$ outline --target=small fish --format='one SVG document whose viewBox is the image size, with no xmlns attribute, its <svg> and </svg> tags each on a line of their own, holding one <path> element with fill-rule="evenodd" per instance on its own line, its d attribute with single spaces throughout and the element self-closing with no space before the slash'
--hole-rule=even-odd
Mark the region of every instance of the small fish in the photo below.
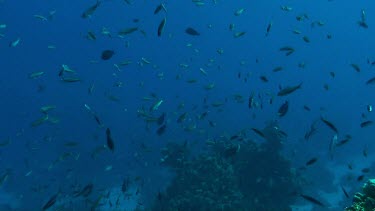
<svg viewBox="0 0 375 211">
<path fill-rule="evenodd" d="M 166 18 L 164 18 L 160 23 L 158 27 L 157 34 L 159 37 L 161 36 L 164 30 L 166 22 Z"/>
<path fill-rule="evenodd" d="M 327 120 L 322 117 L 321 118 L 320 117 L 321 121 L 325 123 L 325 125 L 326 125 L 337 134 L 338 134 L 338 130 L 334 124 Z"/>
<path fill-rule="evenodd" d="M 310 196 L 304 194 L 300 194 L 301 197 L 310 202 L 316 205 L 323 207 L 325 207 L 325 205 L 323 203 L 316 199 Z"/>
<path fill-rule="evenodd" d="M 361 27 L 362 27 L 366 29 L 368 28 L 368 24 L 366 22 L 366 15 L 364 9 L 362 9 L 361 12 L 361 19 L 362 20 L 358 21 L 358 25 Z"/>
<path fill-rule="evenodd" d="M 331 159 L 333 159 L 333 155 L 337 144 L 338 136 L 339 135 L 335 134 L 334 135 L 331 139 L 329 146 L 329 152 Z"/>
<path fill-rule="evenodd" d="M 346 138 L 340 141 L 336 144 L 337 147 L 342 146 L 347 143 L 351 140 L 351 136 L 349 135 L 347 135 Z"/>
<path fill-rule="evenodd" d="M 158 125 L 162 125 L 165 121 L 166 113 L 164 112 L 158 117 L 157 122 Z"/>
<path fill-rule="evenodd" d="M 316 124 L 316 122 L 313 122 L 310 127 L 310 129 L 306 132 L 304 137 L 307 142 L 317 131 Z"/>
<path fill-rule="evenodd" d="M 31 79 L 35 79 L 40 77 L 45 74 L 44 73 L 43 71 L 37 71 L 39 72 L 34 72 L 30 74 L 29 75 L 30 80 Z"/>
<path fill-rule="evenodd" d="M 156 133 L 158 133 L 156 134 L 160 136 L 164 134 L 166 129 L 166 124 L 165 124 L 161 126 L 157 129 Z"/>
<path fill-rule="evenodd" d="M 233 13 L 235 14 L 233 15 L 238 16 L 242 15 L 245 10 L 245 8 L 241 8 L 237 10 Z"/>
<path fill-rule="evenodd" d="M 310 39 L 306 36 L 303 36 L 303 38 L 304 42 L 309 43 L 310 43 Z"/>
<path fill-rule="evenodd" d="M 96 4 L 92 6 L 91 6 L 82 13 L 81 17 L 84 18 L 90 18 L 99 6 L 100 6 L 101 2 L 98 0 L 97 0 Z"/>
<path fill-rule="evenodd" d="M 107 127 L 106 132 L 107 146 L 113 153 L 114 151 L 114 143 L 112 138 L 110 129 L 108 128 Z"/>
<path fill-rule="evenodd" d="M 75 194 L 75 198 L 76 197 L 82 196 L 86 198 L 87 197 L 91 194 L 94 186 L 92 183 L 90 183 L 83 188 L 82 189 L 82 190 Z"/>
<path fill-rule="evenodd" d="M 304 105 L 303 108 L 307 111 L 311 111 L 311 109 L 306 105 Z"/>
<path fill-rule="evenodd" d="M 351 64 L 350 64 L 352 68 L 356 70 L 356 72 L 360 72 L 361 70 L 359 66 L 359 65 L 353 63 Z"/>
<path fill-rule="evenodd" d="M 285 116 L 288 111 L 289 105 L 288 101 L 285 101 L 280 107 L 278 110 L 278 111 L 277 115 L 281 117 Z"/>
<path fill-rule="evenodd" d="M 366 85 L 371 85 L 375 84 L 375 77 L 370 78 L 368 81 L 367 79 Z"/>
<path fill-rule="evenodd" d="M 271 71 L 276 72 L 278 72 L 284 69 L 283 68 L 282 66 L 278 66 L 276 67 Z"/>
<path fill-rule="evenodd" d="M 184 112 L 184 113 L 180 115 L 177 119 L 177 123 L 181 123 L 185 121 L 186 120 L 187 112 Z"/>
<path fill-rule="evenodd" d="M 72 83 L 76 82 L 80 82 L 82 80 L 80 78 L 72 77 L 63 77 L 60 79 L 64 82 Z"/>
<path fill-rule="evenodd" d="M 154 15 L 158 14 L 162 9 L 163 11 L 167 12 L 165 5 L 162 3 L 160 4 L 156 7 L 154 11 Z"/>
<path fill-rule="evenodd" d="M 317 162 L 318 158 L 314 158 L 310 159 L 309 161 L 307 161 L 305 165 L 308 166 L 313 164 Z"/>
<path fill-rule="evenodd" d="M 51 207 L 56 203 L 58 195 L 60 194 L 58 193 L 54 195 L 53 195 L 42 208 L 43 211 L 46 210 Z"/>
<path fill-rule="evenodd" d="M 101 55 L 101 59 L 103 60 L 107 60 L 111 59 L 115 52 L 112 50 L 105 50 L 103 51 L 102 51 Z"/>
<path fill-rule="evenodd" d="M 161 105 L 164 101 L 161 99 L 159 100 L 151 107 L 150 111 L 154 111 L 158 110 Z"/>
<path fill-rule="evenodd" d="M 350 198 L 349 194 L 347 192 L 342 185 L 341 188 L 343 192 L 346 197 L 346 198 Z"/>
<path fill-rule="evenodd" d="M 264 82 L 268 82 L 269 81 L 266 76 L 260 76 L 260 80 Z"/>
<path fill-rule="evenodd" d="M 268 36 L 272 27 L 273 23 L 272 20 L 268 25 L 267 27 L 265 36 Z"/>
<path fill-rule="evenodd" d="M 302 81 L 299 85 L 293 86 L 288 86 L 280 90 L 277 95 L 280 96 L 285 96 L 290 94 L 301 88 L 302 84 Z"/>
<path fill-rule="evenodd" d="M 364 168 L 360 171 L 363 173 L 369 173 L 370 172 L 370 168 Z"/>
<path fill-rule="evenodd" d="M 363 153 L 362 151 L 364 157 L 367 157 L 368 155 L 367 146 L 363 149 Z"/>
<path fill-rule="evenodd" d="M 265 136 L 261 130 L 260 132 L 260 130 L 255 128 L 251 128 L 251 130 L 252 130 L 257 134 L 262 137 L 265 138 Z"/>
<path fill-rule="evenodd" d="M 129 27 L 131 28 L 126 28 L 119 31 L 118 34 L 118 35 L 122 36 L 130 34 L 138 30 L 138 27 Z"/>
<path fill-rule="evenodd" d="M 361 129 L 362 128 L 367 127 L 373 124 L 373 121 L 369 120 L 367 121 L 365 121 L 360 124 Z"/>
<path fill-rule="evenodd" d="M 357 177 L 357 181 L 362 181 L 364 179 L 365 175 L 361 175 Z"/>
<path fill-rule="evenodd" d="M 289 46 L 286 46 L 282 47 L 278 50 L 281 51 L 286 52 L 285 55 L 288 56 L 292 54 L 293 52 L 294 54 L 295 49 Z"/>
<path fill-rule="evenodd" d="M 189 27 L 185 29 L 185 33 L 189 35 L 195 36 L 199 36 L 200 34 L 198 31 L 191 27 Z"/>
<path fill-rule="evenodd" d="M 10 42 L 9 47 L 14 47 L 18 46 L 21 40 L 19 37 L 18 39 L 17 39 L 14 41 Z"/>
<path fill-rule="evenodd" d="M 238 32 L 233 35 L 235 37 L 233 38 L 237 38 L 241 37 L 247 33 L 244 31 L 240 31 L 242 32 Z"/>
</svg>

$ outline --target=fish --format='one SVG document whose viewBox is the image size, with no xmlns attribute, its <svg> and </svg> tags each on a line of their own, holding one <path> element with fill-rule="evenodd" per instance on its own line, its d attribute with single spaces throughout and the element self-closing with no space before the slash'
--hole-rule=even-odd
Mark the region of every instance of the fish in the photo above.
<svg viewBox="0 0 375 211">
<path fill-rule="evenodd" d="M 364 179 L 365 175 L 361 175 L 357 177 L 357 181 L 362 181 Z"/>
<path fill-rule="evenodd" d="M 337 134 L 339 133 L 338 130 L 334 124 L 327 120 L 322 117 L 321 118 L 320 117 L 321 121 L 325 123 L 325 125 L 326 125 L 333 131 Z"/>
<path fill-rule="evenodd" d="M 37 71 L 39 72 L 34 72 L 28 75 L 30 76 L 27 76 L 31 79 L 35 79 L 40 77 L 45 74 L 44 73 L 43 71 Z"/>
<path fill-rule="evenodd" d="M 80 78 L 74 77 L 63 77 L 60 79 L 64 82 L 72 83 L 76 82 L 80 82 L 82 80 Z"/>
<path fill-rule="evenodd" d="M 235 14 L 233 15 L 238 16 L 242 15 L 245 10 L 245 8 L 241 8 L 237 10 L 233 13 Z"/>
<path fill-rule="evenodd" d="M 317 131 L 316 125 L 316 121 L 314 121 L 311 125 L 309 130 L 306 132 L 304 137 L 306 141 L 310 139 Z"/>
<path fill-rule="evenodd" d="M 370 172 L 370 168 L 364 168 L 360 171 L 363 173 L 369 173 Z"/>
<path fill-rule="evenodd" d="M 273 23 L 272 20 L 268 25 L 266 29 L 266 33 L 265 36 L 268 36 L 272 27 Z"/>
<path fill-rule="evenodd" d="M 342 185 L 341 188 L 346 198 L 350 198 L 349 194 L 347 192 Z"/>
<path fill-rule="evenodd" d="M 254 93 L 253 93 L 249 96 L 248 103 L 248 107 L 249 109 L 254 108 L 256 103 L 254 97 Z"/>
<path fill-rule="evenodd" d="M 107 146 L 113 153 L 114 151 L 114 142 L 112 138 L 110 129 L 108 128 L 107 127 L 106 132 Z"/>
<path fill-rule="evenodd" d="M 303 42 L 310 43 L 310 39 L 306 36 L 302 36 L 304 37 L 302 39 L 305 41 Z"/>
<path fill-rule="evenodd" d="M 185 33 L 189 35 L 195 36 L 199 36 L 200 34 L 198 31 L 191 27 L 189 27 L 185 29 Z"/>
<path fill-rule="evenodd" d="M 83 188 L 82 189 L 82 190 L 78 192 L 73 196 L 77 197 L 82 196 L 86 198 L 87 197 L 91 194 L 94 186 L 92 183 L 90 183 Z"/>
<path fill-rule="evenodd" d="M 288 101 L 285 101 L 280 107 L 278 110 L 278 111 L 277 115 L 281 117 L 285 116 L 288 111 L 289 105 Z"/>
<path fill-rule="evenodd" d="M 165 121 L 166 114 L 164 111 L 157 119 L 157 123 L 158 125 L 162 125 Z"/>
<path fill-rule="evenodd" d="M 337 147 L 342 146 L 350 141 L 352 137 L 349 135 L 347 135 L 346 138 L 345 138 L 337 143 L 336 144 Z"/>
<path fill-rule="evenodd" d="M 362 9 L 361 12 L 361 19 L 362 20 L 358 21 L 358 25 L 361 27 L 362 27 L 366 29 L 368 28 L 368 24 L 366 22 L 366 15 L 364 9 Z"/>
<path fill-rule="evenodd" d="M 164 101 L 161 99 L 157 101 L 150 109 L 150 111 L 154 111 L 158 110 L 161 105 Z"/>
<path fill-rule="evenodd" d="M 304 194 L 300 194 L 301 197 L 310 202 L 316 205 L 323 207 L 325 207 L 325 205 L 323 203 L 316 199 L 310 196 Z"/>
<path fill-rule="evenodd" d="M 54 195 L 45 203 L 45 204 L 42 208 L 43 211 L 46 210 L 51 207 L 56 203 L 58 195 L 60 194 L 58 193 Z"/>
<path fill-rule="evenodd" d="M 96 4 L 91 6 L 83 12 L 81 16 L 83 18 L 90 18 L 94 13 L 100 5 L 102 3 L 98 0 L 96 1 L 98 2 L 94 3 Z"/>
<path fill-rule="evenodd" d="M 186 120 L 187 112 L 184 112 L 184 113 L 180 115 L 177 119 L 177 123 L 181 123 L 185 121 Z"/>
<path fill-rule="evenodd" d="M 14 47 L 18 46 L 21 40 L 22 39 L 18 38 L 17 39 L 11 42 L 10 41 L 9 47 Z"/>
<path fill-rule="evenodd" d="M 295 86 L 288 86 L 282 89 L 278 92 L 277 96 L 285 96 L 290 94 L 301 88 L 302 84 L 302 81 L 301 83 Z"/>
<path fill-rule="evenodd" d="M 167 12 L 165 5 L 162 3 L 160 4 L 156 7 L 154 11 L 154 15 L 158 14 L 162 9 L 163 11 Z"/>
<path fill-rule="evenodd" d="M 356 69 L 356 72 L 360 72 L 361 70 L 359 66 L 359 65 L 353 63 L 349 65 L 351 66 L 355 71 Z"/>
<path fill-rule="evenodd" d="M 268 82 L 269 81 L 266 76 L 260 76 L 260 80 L 264 82 Z"/>
<path fill-rule="evenodd" d="M 138 30 L 138 27 L 129 27 L 131 28 L 126 28 L 119 31 L 118 34 L 118 35 L 122 36 L 130 34 Z"/>
<path fill-rule="evenodd" d="M 165 124 L 161 126 L 157 129 L 156 133 L 158 133 L 156 134 L 160 136 L 164 134 L 166 129 L 166 124 Z"/>
<path fill-rule="evenodd" d="M 317 162 L 318 158 L 314 158 L 316 157 L 313 158 L 308 161 L 307 161 L 305 165 L 308 166 L 313 164 Z"/>
<path fill-rule="evenodd" d="M 247 33 L 245 31 L 241 31 L 241 32 L 234 33 L 233 37 L 234 35 L 234 38 L 238 38 L 241 37 Z"/>
<path fill-rule="evenodd" d="M 283 68 L 282 66 L 278 66 L 276 67 L 271 71 L 276 72 L 278 72 L 284 69 Z"/>
<path fill-rule="evenodd" d="M 256 128 L 251 128 L 251 130 L 252 130 L 257 134 L 262 137 L 265 138 L 265 136 L 263 132 Z"/>
<path fill-rule="evenodd" d="M 304 110 L 309 111 L 311 111 L 310 107 L 309 107 L 306 105 L 303 106 Z"/>
<path fill-rule="evenodd" d="M 287 46 L 283 46 L 285 47 L 282 47 L 278 50 L 281 51 L 286 52 L 285 55 L 288 56 L 292 54 L 293 52 L 294 54 L 295 49 L 293 47 Z"/>
<path fill-rule="evenodd" d="M 360 124 L 360 127 L 363 128 L 367 127 L 373 124 L 373 121 L 369 120 L 367 121 L 365 121 Z"/>
<path fill-rule="evenodd" d="M 374 77 L 370 78 L 370 79 L 366 81 L 366 85 L 371 85 L 375 84 L 375 77 Z"/>
<path fill-rule="evenodd" d="M 336 133 L 332 138 L 329 145 L 329 153 L 332 160 L 333 158 L 333 156 L 335 148 L 337 144 L 338 135 Z"/>
<path fill-rule="evenodd" d="M 111 59 L 115 52 L 112 50 L 105 50 L 103 51 L 102 51 L 101 55 L 101 59 L 103 60 L 107 60 Z"/>
<path fill-rule="evenodd" d="M 161 36 L 163 32 L 165 27 L 166 21 L 166 19 L 167 21 L 166 16 L 160 23 L 158 27 L 157 34 L 159 37 Z"/>
<path fill-rule="evenodd" d="M 95 120 L 99 126 L 103 126 L 101 121 L 97 115 L 95 114 L 93 114 Z"/>
</svg>

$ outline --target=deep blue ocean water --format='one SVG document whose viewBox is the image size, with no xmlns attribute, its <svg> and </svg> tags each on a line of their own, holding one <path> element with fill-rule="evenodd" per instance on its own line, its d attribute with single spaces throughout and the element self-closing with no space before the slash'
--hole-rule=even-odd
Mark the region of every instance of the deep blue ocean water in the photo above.
<svg viewBox="0 0 375 211">
<path fill-rule="evenodd" d="M 375 86 L 366 82 L 375 75 L 374 29 L 375 21 L 375 4 L 368 1 L 327 0 L 287 1 L 253 1 L 205 0 L 201 7 L 190 1 L 143 1 L 103 0 L 89 18 L 82 18 L 82 13 L 95 4 L 95 1 L 19 0 L 1 0 L 0 5 L 0 44 L 0 112 L 1 120 L 0 174 L 4 180 L 0 187 L 0 204 L 8 205 L 15 210 L 40 210 L 52 195 L 59 193 L 58 205 L 76 202 L 68 198 L 75 185 L 81 187 L 89 183 L 94 183 L 92 202 L 102 194 L 120 187 L 125 177 L 140 178 L 143 182 L 140 195 L 131 200 L 122 202 L 124 207 L 140 199 L 146 204 L 168 185 L 174 175 L 160 165 L 160 150 L 169 142 L 182 143 L 188 141 L 197 153 L 205 149 L 205 141 L 223 136 L 231 137 L 244 129 L 265 127 L 269 122 L 276 121 L 279 127 L 289 135 L 283 143 L 285 155 L 296 169 L 316 156 L 319 161 L 302 173 L 307 180 L 306 191 L 321 198 L 330 205 L 326 210 L 340 210 L 352 202 L 344 197 L 339 186 L 343 185 L 353 194 L 364 183 L 356 180 L 364 167 L 372 168 L 364 177 L 370 179 L 374 171 L 374 126 L 360 127 L 363 121 L 375 121 L 373 115 L 366 107 L 375 104 Z M 352 138 L 345 146 L 335 147 L 333 159 L 328 147 L 335 133 L 321 121 L 321 116 L 333 123 L 338 129 L 338 142 L 349 134 Z M 165 112 L 165 133 L 157 135 L 158 125 L 154 122 L 148 123 L 138 113 L 143 110 L 156 119 Z M 64 82 L 59 74 L 64 64 L 76 72 L 62 74 L 79 78 L 79 82 Z M 39 109 L 47 105 L 56 106 L 48 114 L 49 119 L 36 126 L 32 126 L 33 122 L 46 116 Z M 287 96 L 276 96 L 280 89 L 302 83 L 301 88 Z M 303 138 L 313 121 L 317 121 L 317 132 L 308 142 Z M 106 148 L 106 128 L 110 129 L 116 149 L 112 152 Z M 290 102 L 288 112 L 283 118 L 277 115 L 278 108 L 286 101 Z M 119 37 L 118 31 L 136 26 L 138 31 Z M 114 50 L 114 56 L 106 61 L 100 58 L 104 50 Z M 296 51 L 288 56 L 278 49 L 287 46 L 293 47 Z M 248 102 L 252 92 L 259 106 L 249 109 Z M 165 17 L 167 22 L 160 37 L 157 33 L 158 26 Z M 163 2 L 167 10 L 154 15 L 154 9 Z M 184 32 L 189 26 L 201 34 L 194 37 Z M 359 26 L 363 10 L 368 28 Z M 186 112 L 184 123 L 176 123 L 177 117 Z M 115 210 L 102 201 L 100 210 Z M 40 77 L 30 78 L 30 73 L 43 71 Z M 255 133 L 247 132 L 247 138 L 260 139 Z M 95 34 L 96 40 L 86 38 L 89 31 Z M 310 205 L 296 198 L 296 205 Z M 242 37 L 234 38 L 236 32 L 246 32 Z M 288 6 L 292 11 L 283 11 L 280 6 Z M 242 8 L 244 12 L 236 17 L 235 12 Z M 271 71 L 278 66 L 284 67 L 278 72 Z M 103 34 L 103 27 L 110 32 L 110 36 Z M 196 118 L 207 111 L 207 118 Z M 305 19 L 298 21 L 295 17 L 304 15 Z M 240 102 L 236 102 L 235 95 L 242 96 Z M 74 142 L 77 146 L 67 146 L 66 142 Z M 347 170 L 348 163 L 353 165 L 354 170 Z M 261 81 L 260 76 L 266 76 L 268 82 Z M 128 65 L 120 66 L 123 61 L 131 61 Z M 235 26 L 233 32 L 228 28 L 231 23 Z M 271 26 L 267 37 L 265 32 L 271 22 Z M 215 84 L 209 91 L 204 87 Z M 299 30 L 302 34 L 295 34 L 292 30 Z M 304 35 L 308 37 L 309 43 L 303 40 Z M 34 15 L 46 17 L 43 21 Z M 152 108 L 161 99 L 160 106 Z M 352 65 L 360 67 L 359 73 Z M 310 112 L 302 107 L 309 106 Z M 94 118 L 100 119 L 100 126 Z M 348 181 L 348 175 L 355 179 Z M 90 95 L 89 88 L 94 87 Z M 96 149 L 103 150 L 95 154 Z M 216 107 L 215 103 L 224 104 Z"/>
</svg>

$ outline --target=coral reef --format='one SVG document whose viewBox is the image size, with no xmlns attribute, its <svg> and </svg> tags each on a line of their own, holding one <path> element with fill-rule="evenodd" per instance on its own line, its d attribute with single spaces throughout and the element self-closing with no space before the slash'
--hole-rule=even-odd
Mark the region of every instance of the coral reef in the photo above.
<svg viewBox="0 0 375 211">
<path fill-rule="evenodd" d="M 162 162 L 167 166 L 172 168 L 175 172 L 176 176 L 166 190 L 159 193 L 153 205 L 152 210 L 182 210 L 186 211 L 195 210 L 280 210 L 286 211 L 291 210 L 290 205 L 294 202 L 295 194 L 299 189 L 297 177 L 293 172 L 289 162 L 280 153 L 282 146 L 282 140 L 277 127 L 272 126 L 262 130 L 266 140 L 260 144 L 248 138 L 246 134 L 242 134 L 242 138 L 238 140 L 233 140 L 224 137 L 208 142 L 212 149 L 189 160 L 187 145 L 169 144 L 162 152 Z"/>
<path fill-rule="evenodd" d="M 345 211 L 371 211 L 375 210 L 375 179 L 370 179 L 363 185 L 362 189 L 362 193 L 359 192 L 354 195 L 353 200 L 353 205 L 349 207 L 345 208 Z"/>
</svg>

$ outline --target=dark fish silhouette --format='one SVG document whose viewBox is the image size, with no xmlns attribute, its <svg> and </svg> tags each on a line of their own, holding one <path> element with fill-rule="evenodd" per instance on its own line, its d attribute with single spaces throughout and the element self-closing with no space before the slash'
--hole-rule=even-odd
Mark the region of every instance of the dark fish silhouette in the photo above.
<svg viewBox="0 0 375 211">
<path fill-rule="evenodd" d="M 164 30 L 164 29 L 166 22 L 166 18 L 164 18 L 160 23 L 158 27 L 157 34 L 159 37 L 161 36 Z"/>
<path fill-rule="evenodd" d="M 316 199 L 310 196 L 302 194 L 300 194 L 301 197 L 310 202 L 316 205 L 323 207 L 325 207 L 325 205 L 323 203 Z"/>
<path fill-rule="evenodd" d="M 51 207 L 56 203 L 58 195 L 60 194 L 58 192 L 57 194 L 53 195 L 47 202 L 43 207 L 42 209 L 43 211 L 46 210 Z"/>
<path fill-rule="evenodd" d="M 111 138 L 111 133 L 109 128 L 106 129 L 107 145 L 108 147 L 113 153 L 114 149 L 114 143 L 112 137 Z"/>
<path fill-rule="evenodd" d="M 289 105 L 288 101 L 285 101 L 280 107 L 277 114 L 279 114 L 277 115 L 281 117 L 285 116 L 288 111 Z"/>
<path fill-rule="evenodd" d="M 284 88 L 279 91 L 277 95 L 280 96 L 285 96 L 290 94 L 301 88 L 302 84 L 301 82 L 300 84 L 299 84 L 295 86 L 289 86 Z"/>
<path fill-rule="evenodd" d="M 111 59 L 114 54 L 114 51 L 112 50 L 104 50 L 101 55 L 101 59 L 103 60 L 107 60 Z"/>
<path fill-rule="evenodd" d="M 310 159 L 310 160 L 306 162 L 306 166 L 308 166 L 314 164 L 316 162 L 317 162 L 318 159 L 317 158 L 314 158 Z"/>
<path fill-rule="evenodd" d="M 200 34 L 198 31 L 190 27 L 188 27 L 187 29 L 186 27 L 185 33 L 193 36 L 199 36 Z"/>
<path fill-rule="evenodd" d="M 337 134 L 338 134 L 338 130 L 335 126 L 335 125 L 331 123 L 331 122 L 327 120 L 322 117 L 321 116 L 321 121 L 322 121 L 332 130 Z"/>
<path fill-rule="evenodd" d="M 165 124 L 161 126 L 157 129 L 156 133 L 158 133 L 156 134 L 160 136 L 164 134 L 166 129 L 166 124 Z"/>
<path fill-rule="evenodd" d="M 81 16 L 83 18 L 90 18 L 96 10 L 100 5 L 101 2 L 98 0 L 95 5 L 90 6 L 90 7 L 83 12 Z"/>
</svg>

